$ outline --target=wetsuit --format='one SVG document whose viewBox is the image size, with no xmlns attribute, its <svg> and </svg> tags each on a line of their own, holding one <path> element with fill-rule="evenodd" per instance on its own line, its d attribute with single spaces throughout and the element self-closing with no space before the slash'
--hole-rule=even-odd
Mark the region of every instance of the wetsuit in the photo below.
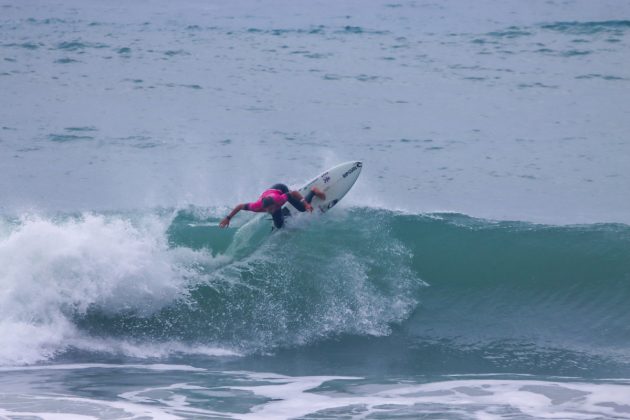
<svg viewBox="0 0 630 420">
<path fill-rule="evenodd" d="M 273 199 L 278 206 L 284 205 L 287 201 L 300 212 L 306 211 L 305 205 L 290 194 L 287 186 L 279 183 L 274 185 L 269 189 L 263 192 L 257 201 L 245 205 L 244 210 L 247 210 L 255 212 L 264 212 L 263 203 L 263 199 L 270 197 Z M 284 224 L 284 220 L 285 216 L 290 215 L 290 211 L 286 208 L 279 208 L 272 213 L 273 222 L 276 228 L 281 228 Z M 311 191 L 306 195 L 305 200 L 310 204 L 315 194 Z"/>
</svg>

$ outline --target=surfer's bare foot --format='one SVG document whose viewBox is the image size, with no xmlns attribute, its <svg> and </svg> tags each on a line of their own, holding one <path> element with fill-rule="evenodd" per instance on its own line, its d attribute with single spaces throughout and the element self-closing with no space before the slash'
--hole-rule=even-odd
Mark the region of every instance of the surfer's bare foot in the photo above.
<svg viewBox="0 0 630 420">
<path fill-rule="evenodd" d="M 311 190 L 319 199 L 324 200 L 325 200 L 326 196 L 325 193 L 318 188 L 316 187 L 312 187 Z"/>
</svg>

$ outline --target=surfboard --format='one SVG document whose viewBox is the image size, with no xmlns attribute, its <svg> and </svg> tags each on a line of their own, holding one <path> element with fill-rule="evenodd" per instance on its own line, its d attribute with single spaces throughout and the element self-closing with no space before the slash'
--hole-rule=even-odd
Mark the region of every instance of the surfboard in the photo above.
<svg viewBox="0 0 630 420">
<path fill-rule="evenodd" d="M 324 201 L 315 196 L 311 202 L 315 212 L 322 214 L 330 210 L 345 196 L 355 183 L 361 172 L 363 165 L 361 161 L 350 161 L 338 165 L 324 172 L 311 180 L 298 190 L 305 197 L 312 187 L 317 187 L 327 195 Z M 239 258 L 252 252 L 267 238 L 270 232 L 263 219 L 271 219 L 267 214 L 259 213 L 239 228 L 235 234 L 231 243 L 225 253 Z M 290 214 L 292 209 L 294 214 L 299 212 L 288 203 L 282 207 Z M 276 230 L 271 221 L 272 231 Z"/>
<path fill-rule="evenodd" d="M 332 208 L 345 196 L 355 183 L 361 172 L 363 165 L 361 161 L 350 161 L 338 165 L 322 173 L 307 183 L 298 190 L 303 196 L 307 195 L 313 187 L 317 187 L 326 194 L 326 198 L 323 200 L 315 196 L 311 202 L 314 210 L 324 213 Z M 289 203 L 285 205 L 293 209 Z"/>
</svg>

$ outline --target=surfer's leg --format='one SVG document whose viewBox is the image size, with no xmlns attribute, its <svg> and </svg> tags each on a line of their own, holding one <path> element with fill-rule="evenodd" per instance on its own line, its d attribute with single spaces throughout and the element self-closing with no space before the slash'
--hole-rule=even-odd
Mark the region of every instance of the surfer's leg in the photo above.
<svg viewBox="0 0 630 420">
<path fill-rule="evenodd" d="M 317 196 L 319 199 L 324 200 L 326 199 L 326 194 L 318 188 L 316 187 L 312 187 L 308 194 L 305 196 L 305 200 L 310 204 L 313 198 L 313 197 Z"/>
<path fill-rule="evenodd" d="M 310 204 L 315 196 L 319 197 L 321 199 L 325 199 L 325 195 L 322 191 L 315 187 L 314 186 L 304 198 L 305 201 Z M 291 194 L 288 194 L 288 200 L 291 205 L 301 212 L 305 212 L 306 210 L 304 203 L 297 199 Z"/>
<path fill-rule="evenodd" d="M 291 193 L 287 195 L 289 203 L 294 207 L 300 212 L 305 212 L 306 208 L 302 202 L 294 197 Z"/>
<path fill-rule="evenodd" d="M 315 195 L 316 195 L 314 191 L 312 189 L 304 198 L 306 202 L 311 203 L 312 200 Z"/>
<path fill-rule="evenodd" d="M 274 225 L 277 229 L 279 229 L 283 227 L 284 223 L 284 215 L 282 209 L 279 209 L 272 213 L 272 217 Z"/>
<path fill-rule="evenodd" d="M 322 192 L 319 188 L 315 187 L 312 187 L 310 191 L 306 194 L 305 199 L 309 204 L 311 203 L 313 198 L 316 196 L 322 200 L 325 200 L 326 196 L 324 192 Z"/>
<path fill-rule="evenodd" d="M 310 192 L 309 195 L 312 193 L 314 195 L 318 197 L 319 199 L 324 200 L 326 199 L 326 194 L 318 188 L 316 187 L 312 187 Z M 310 200 L 307 199 L 307 200 L 310 204 Z M 312 201 L 312 197 L 311 195 L 311 199 Z"/>
</svg>

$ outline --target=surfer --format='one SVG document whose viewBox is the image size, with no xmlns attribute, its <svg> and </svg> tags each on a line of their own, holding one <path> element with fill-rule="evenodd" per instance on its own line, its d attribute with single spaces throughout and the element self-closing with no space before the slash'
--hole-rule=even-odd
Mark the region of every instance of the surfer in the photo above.
<svg viewBox="0 0 630 420">
<path fill-rule="evenodd" d="M 218 224 L 222 228 L 229 226 L 230 221 L 239 211 L 243 210 L 255 212 L 266 212 L 272 215 L 273 221 L 276 228 L 283 228 L 285 213 L 282 207 L 287 201 L 300 212 L 308 211 L 312 212 L 313 208 L 310 204 L 314 196 L 324 200 L 326 196 L 318 187 L 312 187 L 308 194 L 304 197 L 297 191 L 290 191 L 286 185 L 278 183 L 274 185 L 269 189 L 263 192 L 256 202 L 239 204 Z"/>
</svg>

